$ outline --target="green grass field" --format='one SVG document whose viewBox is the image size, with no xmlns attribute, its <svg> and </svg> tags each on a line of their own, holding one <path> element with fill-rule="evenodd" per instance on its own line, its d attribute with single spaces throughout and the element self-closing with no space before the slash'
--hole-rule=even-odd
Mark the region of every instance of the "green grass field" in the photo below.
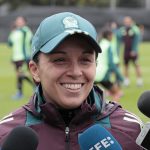
<svg viewBox="0 0 150 150">
<path fill-rule="evenodd" d="M 0 79 L 0 114 L 0 118 L 12 111 L 16 108 L 17 108 L 28 101 L 31 95 L 33 90 L 30 85 L 25 82 L 24 85 L 24 95 L 25 95 L 23 99 L 19 101 L 12 100 L 12 95 L 14 95 L 16 91 L 16 83 L 15 72 L 14 67 L 11 62 L 11 50 L 4 44 L 0 44 Z"/>
<path fill-rule="evenodd" d="M 24 95 L 25 95 L 23 99 L 19 101 L 15 101 L 11 99 L 12 95 L 16 92 L 15 79 L 15 72 L 12 64 L 10 59 L 11 57 L 11 50 L 4 44 L 0 44 L 0 68 L 1 66 L 0 73 L 0 118 L 1 118 L 25 103 L 27 103 L 32 93 L 32 87 L 25 82 L 24 85 Z M 150 62 L 150 42 L 145 42 L 141 44 L 140 49 L 140 60 L 139 60 L 142 70 L 144 81 L 144 86 L 142 87 L 137 87 L 136 85 L 136 81 L 134 69 L 131 64 L 130 70 L 131 84 L 128 88 L 123 87 L 124 95 L 121 99 L 120 102 L 123 108 L 127 109 L 131 112 L 135 113 L 138 116 L 145 122 L 150 120 L 141 113 L 140 112 L 137 107 L 137 101 L 141 93 L 145 91 L 146 90 L 150 90 L 150 78 L 149 80 L 150 72 L 150 66 L 149 68 Z"/>
</svg>

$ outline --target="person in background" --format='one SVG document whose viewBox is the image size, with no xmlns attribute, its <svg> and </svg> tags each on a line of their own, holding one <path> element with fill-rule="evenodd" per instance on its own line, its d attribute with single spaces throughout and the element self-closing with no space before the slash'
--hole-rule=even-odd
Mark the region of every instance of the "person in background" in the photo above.
<svg viewBox="0 0 150 150">
<path fill-rule="evenodd" d="M 137 24 L 138 28 L 139 26 L 140 32 L 140 36 L 141 38 L 140 39 L 142 43 L 144 37 L 145 27 L 143 24 Z"/>
<path fill-rule="evenodd" d="M 18 16 L 15 21 L 13 27 L 13 28 L 8 38 L 8 44 L 9 46 L 12 50 L 12 61 L 16 71 L 17 89 L 17 90 L 16 94 L 11 98 L 16 99 L 18 99 L 17 100 L 22 98 L 23 96 L 23 80 L 24 80 L 28 81 L 33 87 L 33 83 L 31 79 L 30 80 L 30 75 L 28 71 L 28 62 L 30 61 L 31 53 L 31 42 L 33 34 L 32 33 L 31 29 L 27 26 L 25 17 L 19 16 Z"/>
<path fill-rule="evenodd" d="M 112 48 L 113 61 L 115 65 L 116 65 L 119 70 L 120 70 L 120 50 L 119 52 L 120 48 L 119 49 L 120 45 L 119 46 L 120 43 L 118 40 L 118 35 L 117 37 L 118 31 L 118 26 L 116 22 L 114 21 L 110 23 L 110 29 L 112 32 L 111 49 Z M 116 83 L 119 85 L 117 86 L 121 86 L 121 84 L 122 84 L 120 80 L 116 74 L 114 74 Z"/>
<path fill-rule="evenodd" d="M 111 96 L 114 101 L 119 101 L 119 100 L 123 93 L 121 89 L 118 84 L 114 81 L 111 81 L 112 73 L 115 74 L 116 78 L 120 81 L 118 82 L 123 82 L 123 76 L 122 76 L 118 67 L 114 62 L 114 57 L 112 49 L 112 40 L 113 34 L 111 30 L 109 29 L 104 29 L 101 34 L 102 36 L 99 44 L 103 51 L 102 54 L 99 54 L 97 60 L 96 75 L 95 80 L 95 84 L 100 84 L 107 90 L 109 95 Z"/>
<path fill-rule="evenodd" d="M 142 76 L 141 69 L 138 63 L 138 56 L 139 58 L 138 52 L 139 46 L 141 39 L 140 31 L 136 24 L 135 24 L 133 20 L 130 16 L 125 16 L 123 20 L 124 26 L 123 26 L 119 29 L 118 36 L 120 40 L 124 45 L 124 74 L 125 78 L 124 83 L 125 86 L 129 86 L 130 82 L 129 75 L 129 63 L 132 62 L 135 68 L 135 72 L 137 77 L 137 86 L 141 86 L 143 85 L 143 81 Z"/>
<path fill-rule="evenodd" d="M 13 112 L 8 116 L 3 118 L 0 122 L 0 148 L 10 131 L 17 126 L 21 125 L 30 127 L 38 134 L 39 142 L 37 150 L 80 150 L 80 146 L 78 142 L 78 137 L 88 128 L 96 124 L 102 126 L 112 134 L 120 144 L 123 150 L 141 150 L 141 148 L 137 145 L 135 141 L 141 130 L 140 128 L 141 122 L 136 116 L 125 110 L 118 104 L 110 101 L 106 101 L 103 96 L 103 91 L 98 87 L 94 85 L 94 81 L 96 73 L 96 60 L 99 53 L 103 53 L 96 40 L 97 38 L 97 33 L 93 25 L 89 21 L 78 15 L 70 12 L 61 12 L 45 18 L 40 24 L 32 40 L 32 59 L 29 63 L 29 68 L 33 78 L 38 84 L 35 91 L 28 104 L 27 104 Z"/>
</svg>

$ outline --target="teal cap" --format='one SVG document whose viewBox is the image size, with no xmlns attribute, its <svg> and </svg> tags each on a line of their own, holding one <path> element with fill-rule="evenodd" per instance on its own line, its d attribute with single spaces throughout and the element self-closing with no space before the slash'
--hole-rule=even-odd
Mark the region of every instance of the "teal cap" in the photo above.
<svg viewBox="0 0 150 150">
<path fill-rule="evenodd" d="M 51 16 L 44 19 L 39 26 L 32 40 L 32 58 L 34 57 L 36 53 L 40 51 L 44 53 L 49 53 L 57 46 L 67 37 L 70 35 L 77 34 L 81 34 L 86 36 L 84 37 L 87 37 L 93 46 L 93 47 L 97 52 L 101 52 L 101 49 L 96 40 L 97 40 L 97 34 L 95 29 L 93 25 L 88 21 L 80 16 L 70 12 L 63 12 Z"/>
</svg>

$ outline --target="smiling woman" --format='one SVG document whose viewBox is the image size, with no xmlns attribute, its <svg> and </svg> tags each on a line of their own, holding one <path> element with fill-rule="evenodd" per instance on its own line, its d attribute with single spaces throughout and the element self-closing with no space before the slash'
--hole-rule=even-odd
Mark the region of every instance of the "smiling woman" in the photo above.
<svg viewBox="0 0 150 150">
<path fill-rule="evenodd" d="M 95 52 L 91 46 L 90 43 L 87 43 L 87 39 L 77 34 L 76 35 L 67 37 L 59 46 L 50 53 L 49 54 L 41 53 L 38 55 L 39 61 L 37 65 L 34 61 L 34 59 L 30 62 L 29 66 L 33 77 L 36 82 L 40 82 L 42 87 L 43 87 L 43 94 L 46 100 L 50 102 L 55 104 L 56 106 L 61 107 L 68 109 L 76 108 L 80 106 L 86 98 L 93 86 L 93 81 L 95 77 L 96 65 L 96 61 Z"/>
<path fill-rule="evenodd" d="M 48 149 L 57 150 L 79 150 L 81 145 L 78 142 L 78 137 L 89 127 L 98 123 L 103 126 L 112 133 L 120 144 L 123 150 L 131 150 L 135 149 L 138 150 L 142 149 L 135 143 L 135 140 L 140 131 L 140 122 L 128 112 L 130 121 L 125 120 L 126 114 L 127 111 L 123 110 L 119 104 L 112 102 L 106 102 L 103 96 L 103 92 L 101 89 L 94 85 L 94 80 L 96 72 L 96 59 L 101 50 L 96 40 L 97 38 L 97 34 L 95 28 L 90 22 L 75 14 L 68 12 L 62 12 L 46 18 L 42 21 L 33 38 L 32 43 L 32 59 L 29 63 L 29 68 L 32 76 L 37 85 L 36 90 L 29 103 L 18 109 L 10 115 L 1 120 L 0 125 L 0 145 L 1 145 L 9 132 L 18 125 L 28 126 L 37 132 L 39 139 L 39 144 L 37 150 L 50 150 Z M 94 139 L 89 139 L 87 140 L 91 141 Z"/>
</svg>

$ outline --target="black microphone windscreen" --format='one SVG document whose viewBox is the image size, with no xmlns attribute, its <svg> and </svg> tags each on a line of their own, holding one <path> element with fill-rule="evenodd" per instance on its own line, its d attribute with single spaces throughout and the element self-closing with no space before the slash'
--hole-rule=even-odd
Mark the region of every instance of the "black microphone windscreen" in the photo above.
<svg viewBox="0 0 150 150">
<path fill-rule="evenodd" d="M 4 142 L 2 146 L 2 150 L 36 150 L 38 145 L 38 137 L 36 132 L 32 129 L 28 127 L 23 126 L 19 126 L 15 128 L 14 128 L 9 134 Z"/>
<path fill-rule="evenodd" d="M 150 91 L 145 91 L 145 92 L 140 95 L 142 96 L 140 96 L 137 104 L 140 111 L 145 115 L 150 118 Z"/>
</svg>

